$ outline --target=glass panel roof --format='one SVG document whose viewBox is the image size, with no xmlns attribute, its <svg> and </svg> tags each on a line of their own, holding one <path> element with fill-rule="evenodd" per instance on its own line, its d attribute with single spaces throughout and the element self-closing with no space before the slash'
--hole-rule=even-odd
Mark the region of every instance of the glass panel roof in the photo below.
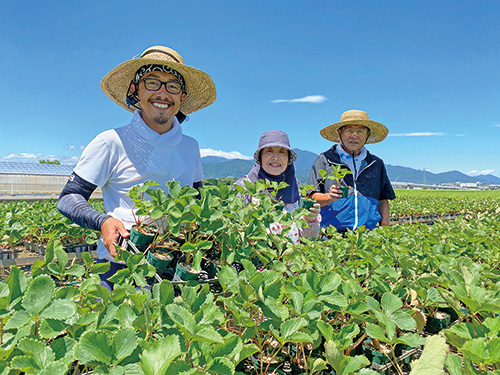
<svg viewBox="0 0 500 375">
<path fill-rule="evenodd" d="M 6 162 L 0 161 L 0 174 L 22 174 L 45 175 L 60 175 L 69 176 L 72 172 L 75 166 L 73 165 L 64 165 L 32 163 L 10 162 Z"/>
</svg>

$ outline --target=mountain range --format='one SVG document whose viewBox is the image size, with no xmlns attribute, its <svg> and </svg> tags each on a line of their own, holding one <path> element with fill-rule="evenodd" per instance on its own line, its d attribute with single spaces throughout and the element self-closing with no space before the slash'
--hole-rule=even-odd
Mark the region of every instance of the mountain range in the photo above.
<svg viewBox="0 0 500 375">
<path fill-rule="evenodd" d="M 436 185 L 452 183 L 473 183 L 478 182 L 488 184 L 500 184 L 500 178 L 492 175 L 469 176 L 458 171 L 452 171 L 440 173 L 432 173 L 428 171 L 414 169 L 401 166 L 394 166 L 386 164 L 387 173 L 392 182 L 402 182 L 418 184 Z M 248 173 L 254 164 L 254 160 L 232 159 L 227 159 L 222 157 L 210 156 L 205 156 L 202 160 L 205 178 L 212 178 L 227 177 L 238 178 Z M 297 155 L 297 159 L 295 163 L 296 176 L 301 183 L 307 183 L 310 169 L 318 155 L 309 151 L 297 149 L 293 149 Z"/>
</svg>

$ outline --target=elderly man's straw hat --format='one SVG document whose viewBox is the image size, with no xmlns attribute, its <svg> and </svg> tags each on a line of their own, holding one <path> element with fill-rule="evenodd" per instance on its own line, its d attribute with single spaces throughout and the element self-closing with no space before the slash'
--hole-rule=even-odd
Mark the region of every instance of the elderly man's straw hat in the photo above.
<svg viewBox="0 0 500 375">
<path fill-rule="evenodd" d="M 214 84 L 212 80 L 208 74 L 195 68 L 185 65 L 182 56 L 174 50 L 163 46 L 154 46 L 145 50 L 139 57 L 128 60 L 119 65 L 108 73 L 101 81 L 101 87 L 105 94 L 122 107 L 132 112 L 134 108 L 128 106 L 126 100 L 127 94 L 130 84 L 139 68 L 145 65 L 154 64 L 164 65 L 177 71 L 184 77 L 186 89 L 188 95 L 181 104 L 180 109 L 184 114 L 192 113 L 213 103 L 216 98 L 216 92 Z"/>
<path fill-rule="evenodd" d="M 347 125 L 361 125 L 370 129 L 370 134 L 366 142 L 367 143 L 378 143 L 385 139 L 388 133 L 387 127 L 380 123 L 369 119 L 366 112 L 359 110 L 348 110 L 342 114 L 340 121 L 324 128 L 319 133 L 326 139 L 335 142 L 341 142 L 339 131 L 340 128 Z"/>
</svg>

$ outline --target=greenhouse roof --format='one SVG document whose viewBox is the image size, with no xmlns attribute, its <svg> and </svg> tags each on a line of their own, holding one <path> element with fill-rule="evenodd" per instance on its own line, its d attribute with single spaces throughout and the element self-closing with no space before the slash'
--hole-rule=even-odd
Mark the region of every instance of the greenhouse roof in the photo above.
<svg viewBox="0 0 500 375">
<path fill-rule="evenodd" d="M 0 161 L 0 174 L 20 174 L 43 175 L 60 175 L 69 176 L 72 172 L 74 168 L 74 165 L 56 164 L 25 163 L 19 162 L 6 162 Z"/>
</svg>

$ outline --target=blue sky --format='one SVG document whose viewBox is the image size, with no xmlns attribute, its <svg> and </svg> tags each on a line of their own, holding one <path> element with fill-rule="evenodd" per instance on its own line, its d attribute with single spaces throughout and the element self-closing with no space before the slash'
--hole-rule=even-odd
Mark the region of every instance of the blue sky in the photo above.
<svg viewBox="0 0 500 375">
<path fill-rule="evenodd" d="M 152 45 L 166 45 L 180 52 L 186 63 L 209 73 L 216 84 L 218 98 L 213 105 L 191 115 L 183 130 L 198 140 L 203 154 L 221 152 L 252 156 L 262 132 L 279 128 L 289 134 L 292 147 L 319 153 L 330 147 L 331 143 L 320 136 L 320 129 L 339 120 L 345 109 L 361 109 L 389 128 L 389 137 L 379 144 L 369 145 L 368 149 L 391 164 L 439 172 L 458 170 L 464 173 L 491 173 L 500 177 L 500 25 L 498 21 L 500 2 L 495 0 L 469 1 L 378 1 L 292 0 L 145 2 L 119 1 L 47 2 L 29 1 L 3 3 L 0 18 L 0 69 L 2 76 L 0 99 L 2 108 L 0 160 L 32 160 L 53 157 L 66 161 L 77 160 L 82 148 L 99 132 L 127 124 L 132 115 L 115 104 L 100 89 L 99 82 L 108 71 Z"/>
</svg>

